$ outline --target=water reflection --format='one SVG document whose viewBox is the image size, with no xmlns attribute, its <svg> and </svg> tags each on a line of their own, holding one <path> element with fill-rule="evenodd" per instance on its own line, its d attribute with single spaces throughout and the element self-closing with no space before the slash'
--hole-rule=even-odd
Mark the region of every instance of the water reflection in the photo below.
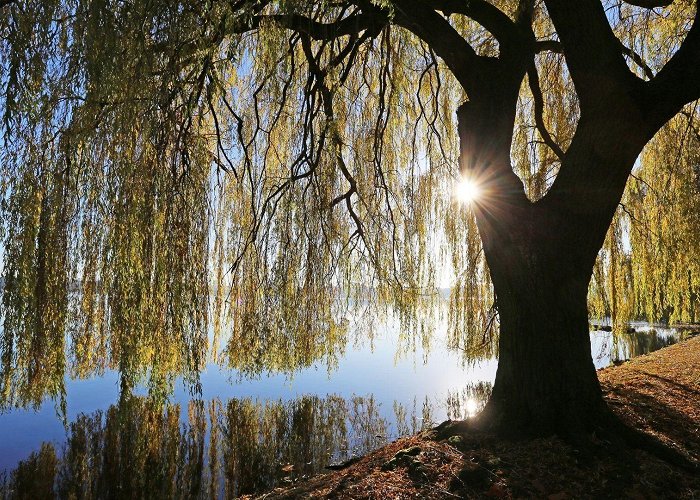
<svg viewBox="0 0 700 500">
<path fill-rule="evenodd" d="M 624 333 L 614 337 L 613 347 L 611 357 L 615 360 L 625 360 L 651 352 L 673 344 L 677 342 L 676 336 L 661 334 L 654 329 L 652 329 L 642 334 L 635 332 Z"/>
<path fill-rule="evenodd" d="M 456 420 L 468 418 L 473 416 L 483 409 L 491 393 L 492 384 L 487 382 L 481 382 L 469 385 L 459 391 L 448 393 L 447 402 L 447 410 L 448 418 Z"/>
<path fill-rule="evenodd" d="M 56 401 L 60 413 L 65 415 L 67 386 L 70 381 L 92 379 L 113 371 L 118 373 L 121 393 L 144 389 L 150 397 L 164 402 L 174 393 L 176 381 L 183 380 L 192 394 L 201 393 L 201 373 L 213 366 L 227 370 L 237 382 L 263 378 L 272 374 L 283 374 L 290 379 L 307 368 L 324 368 L 327 373 L 335 371 L 349 348 L 366 347 L 374 348 L 376 331 L 389 332 L 400 342 L 394 349 L 396 356 L 414 355 L 418 347 L 427 356 L 433 345 L 434 331 L 445 327 L 439 319 L 432 321 L 432 327 L 416 333 L 391 314 L 378 315 L 367 311 L 346 312 L 346 320 L 293 330 L 256 328 L 251 323 L 247 329 L 238 325 L 218 325 L 210 329 L 208 337 L 183 328 L 182 335 L 167 337 L 156 331 L 145 331 L 143 325 L 133 335 L 96 328 L 88 329 L 73 325 L 65 330 L 55 329 L 48 333 L 30 328 L 21 331 L 0 327 L 0 412 L 16 408 L 39 408 L 47 398 Z M 434 316 L 425 315 L 426 322 L 432 320 Z M 481 359 L 491 352 L 483 351 Z"/>
<path fill-rule="evenodd" d="M 598 330 L 591 333 L 592 347 L 592 352 L 596 366 L 600 368 L 646 354 L 674 344 L 688 337 L 692 333 L 687 331 L 658 327 L 653 327 L 640 323 L 632 326 L 626 331 L 613 333 L 608 331 Z"/>
<path fill-rule="evenodd" d="M 226 362 L 188 371 L 187 357 L 176 354 L 181 347 L 133 351 L 129 356 L 107 346 L 82 349 L 79 356 L 72 340 L 66 341 L 65 354 L 46 357 L 43 365 L 40 356 L 3 360 L 3 375 L 7 377 L 0 402 L 0 470 L 8 468 L 1 497 L 12 492 L 27 498 L 44 498 L 52 491 L 63 497 L 97 498 L 142 496 L 153 497 L 231 496 L 262 491 L 322 470 L 325 466 L 372 450 L 388 441 L 449 418 L 458 419 L 476 415 L 489 396 L 496 365 L 495 357 L 475 364 L 463 364 L 462 350 L 451 347 L 450 335 L 410 336 L 396 325 L 384 323 L 381 335 L 339 335 L 309 357 L 294 354 L 304 346 L 281 343 L 266 353 L 260 346 L 241 346 L 239 362 L 231 363 L 229 339 L 223 343 Z M 592 350 L 597 368 L 678 342 L 686 334 L 667 329 L 636 325 L 636 332 L 615 335 L 604 331 L 591 332 Z M 43 402 L 40 413 L 11 408 L 36 407 Z M 180 393 L 174 381 L 179 378 L 186 382 Z M 75 398 L 85 384 L 91 384 L 92 389 Z M 14 353 L 33 351 L 23 347 Z"/>
<path fill-rule="evenodd" d="M 70 424 L 66 444 L 58 450 L 52 443 L 44 443 L 5 478 L 1 497 L 46 498 L 55 493 L 62 498 L 127 498 L 230 497 L 267 490 L 280 483 L 291 482 L 318 472 L 331 463 L 369 452 L 401 434 L 411 434 L 432 423 L 431 414 L 434 405 L 427 399 L 419 410 L 397 403 L 393 405 L 393 424 L 381 415 L 378 402 L 372 397 L 354 397 L 347 399 L 334 394 L 323 398 L 307 396 L 289 402 L 240 399 L 203 401 L 194 399 L 184 408 L 177 404 L 161 406 L 148 397 L 128 396 L 106 410 L 80 416 Z M 449 396 L 447 401 L 448 413 L 454 418 L 465 415 L 463 398 L 483 398 L 491 388 L 484 384 Z"/>
</svg>

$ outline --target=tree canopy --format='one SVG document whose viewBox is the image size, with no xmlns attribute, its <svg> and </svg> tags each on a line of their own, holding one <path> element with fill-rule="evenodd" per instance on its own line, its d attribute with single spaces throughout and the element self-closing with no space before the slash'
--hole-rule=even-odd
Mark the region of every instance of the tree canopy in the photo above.
<svg viewBox="0 0 700 500">
<path fill-rule="evenodd" d="M 223 1 L 11 0 L 0 2 L 2 147 L 3 328 L 0 341 L 2 401 L 27 404 L 61 392 L 68 350 L 77 377 L 118 367 L 128 388 L 148 373 L 154 391 L 166 391 L 174 372 L 195 377 L 209 355 L 248 372 L 308 365 L 348 342 L 348 323 L 360 308 L 394 311 L 407 325 L 428 328 L 438 288 L 450 286 L 449 328 L 451 341 L 474 358 L 483 347 L 494 350 L 496 307 L 474 214 L 452 195 L 460 176 L 457 106 L 498 84 L 500 63 L 520 66 L 527 75 L 519 84 L 511 157 L 513 172 L 501 187 L 522 191 L 533 204 L 551 190 L 581 119 L 581 106 L 595 106 L 598 73 L 586 74 L 588 54 L 599 53 L 597 64 L 611 75 L 646 83 L 650 102 L 689 102 L 700 97 L 696 1 L 581 1 L 582 22 L 595 32 L 572 31 L 558 10 L 540 1 L 355 1 L 237 0 Z M 696 322 L 700 316 L 700 260 L 695 249 L 700 236 L 698 103 L 686 105 L 648 145 L 639 160 L 596 267 L 589 295 L 594 315 L 612 315 L 617 324 L 634 317 Z M 216 331 L 213 346 L 206 335 L 210 326 Z M 586 54 L 571 49 L 586 44 Z"/>
</svg>

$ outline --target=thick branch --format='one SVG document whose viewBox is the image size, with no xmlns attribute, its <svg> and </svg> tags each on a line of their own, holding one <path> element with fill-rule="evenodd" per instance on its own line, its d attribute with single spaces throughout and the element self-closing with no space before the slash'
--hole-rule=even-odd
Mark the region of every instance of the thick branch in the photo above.
<svg viewBox="0 0 700 500">
<path fill-rule="evenodd" d="M 579 90 L 610 92 L 595 102 L 596 96 L 587 94 L 588 103 L 599 104 L 592 111 L 584 112 L 582 95 L 582 114 L 574 136 L 564 158 L 560 171 L 549 192 L 540 202 L 546 208 L 553 208 L 556 212 L 566 214 L 561 221 L 561 231 L 571 231 L 572 251 L 591 256 L 589 264 L 593 266 L 593 258 L 603 242 L 604 236 L 624 191 L 626 183 L 638 155 L 654 134 L 687 103 L 700 98 L 700 26 L 697 12 L 694 24 L 680 48 L 657 76 L 648 82 L 638 81 L 640 85 L 620 86 L 620 76 L 609 77 L 603 70 L 610 61 L 609 54 L 587 53 L 588 46 L 580 50 L 571 42 L 587 38 L 570 33 L 574 27 L 559 0 L 546 0 L 554 17 L 575 82 L 583 82 L 590 86 Z M 583 230 L 599 235 L 587 243 L 578 241 L 577 234 Z M 568 4 L 572 12 L 577 10 L 579 2 Z M 616 53 L 621 54 L 617 40 L 609 40 L 617 46 Z M 594 61 L 588 64 L 583 58 L 589 55 Z M 595 82 L 590 76 L 601 78 L 602 84 Z M 604 63 L 595 63 L 596 56 Z M 590 4 L 581 0 L 581 5 Z M 575 74 L 573 62 L 577 64 Z"/>
<path fill-rule="evenodd" d="M 696 12 L 694 22 L 681 46 L 678 50 L 652 81 L 648 82 L 647 92 L 645 97 L 652 115 L 661 125 L 677 113 L 684 105 L 700 98 L 700 8 Z"/>
<path fill-rule="evenodd" d="M 516 10 L 515 18 L 518 25 L 530 27 L 531 28 L 535 10 L 535 0 L 519 0 L 518 6 Z"/>
<path fill-rule="evenodd" d="M 651 79 L 654 77 L 654 73 L 638 52 L 628 47 L 618 39 L 619 47 L 623 54 L 631 58 L 634 63 L 642 70 L 647 78 Z M 544 40 L 535 42 L 535 53 L 548 52 L 563 54 L 563 48 L 561 44 L 558 40 Z"/>
<path fill-rule="evenodd" d="M 329 40 L 358 33 L 367 30 L 378 32 L 380 28 L 388 22 L 387 18 L 382 14 L 373 12 L 369 13 L 354 14 L 332 23 L 323 23 L 298 14 L 277 14 L 253 16 L 245 21 L 237 20 L 230 32 L 240 34 L 258 29 L 263 22 L 268 21 L 274 22 L 285 28 L 305 34 L 317 40 Z"/>
<path fill-rule="evenodd" d="M 550 52 L 562 54 L 563 52 L 563 48 L 560 41 L 556 40 L 544 40 L 535 42 L 535 53 Z"/>
<path fill-rule="evenodd" d="M 607 100 L 627 90 L 636 77 L 629 69 L 622 54 L 619 41 L 615 36 L 609 24 L 600 0 L 579 0 L 572 2 L 565 0 L 544 0 L 561 41 L 569 69 L 580 100 L 583 114 L 591 107 L 604 108 L 607 104 Z"/>
<path fill-rule="evenodd" d="M 500 43 L 517 43 L 521 38 L 520 34 L 514 22 L 502 11 L 490 3 L 483 0 L 473 0 L 469 1 L 459 0 L 432 0 L 431 6 L 447 15 L 454 13 L 464 15 L 472 19 L 478 23 L 491 33 Z"/>
<path fill-rule="evenodd" d="M 399 0 L 395 2 L 396 8 L 395 23 L 413 33 L 427 43 L 439 57 L 443 59 L 454 75 L 468 93 L 475 88 L 479 73 L 479 64 L 484 58 L 480 57 L 469 44 L 450 24 L 445 18 L 440 15 L 431 7 L 419 0 Z"/>
</svg>

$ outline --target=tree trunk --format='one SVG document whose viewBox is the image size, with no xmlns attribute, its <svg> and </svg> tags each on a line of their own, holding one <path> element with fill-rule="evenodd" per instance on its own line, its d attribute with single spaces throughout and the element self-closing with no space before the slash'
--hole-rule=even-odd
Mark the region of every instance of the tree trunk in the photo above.
<svg viewBox="0 0 700 500">
<path fill-rule="evenodd" d="M 498 237 L 487 254 L 500 318 L 499 361 L 493 394 L 480 421 L 488 427 L 507 433 L 545 435 L 555 433 L 562 435 L 579 434 L 590 430 L 607 413 L 591 355 L 587 306 L 587 291 L 592 269 L 581 268 L 565 253 L 554 247 L 548 247 L 531 239 L 532 231 L 511 233 L 503 246 L 498 245 Z"/>
<path fill-rule="evenodd" d="M 469 102 L 458 110 L 460 130 L 461 170 L 484 186 L 484 196 L 473 206 L 494 288 L 500 320 L 499 363 L 492 396 L 478 421 L 479 425 L 493 430 L 520 435 L 581 435 L 602 424 L 610 413 L 603 399 L 591 353 L 588 323 L 587 294 L 595 260 L 624 187 L 624 180 L 609 183 L 605 190 L 605 203 L 571 205 L 548 200 L 532 203 L 525 196 L 521 182 L 513 172 L 510 161 L 510 143 L 514 122 L 504 119 L 503 107 L 495 106 L 496 98 L 483 103 Z M 631 166 L 637 154 L 626 145 L 611 152 L 610 161 Z M 569 156 L 568 161 L 588 162 L 590 150 L 582 147 L 583 153 Z M 509 106 L 508 98 L 499 101 Z M 601 128 L 590 127 L 597 134 Z"/>
</svg>

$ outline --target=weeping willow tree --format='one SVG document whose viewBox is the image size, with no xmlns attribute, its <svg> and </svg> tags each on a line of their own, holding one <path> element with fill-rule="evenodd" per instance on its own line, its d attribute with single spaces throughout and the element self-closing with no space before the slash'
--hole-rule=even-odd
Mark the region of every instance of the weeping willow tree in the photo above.
<svg viewBox="0 0 700 500">
<path fill-rule="evenodd" d="M 498 313 L 499 366 L 493 391 L 479 422 L 494 430 L 576 434 L 611 423 L 592 363 L 588 333 L 587 292 L 595 269 L 592 293 L 606 313 L 619 317 L 620 296 L 634 295 L 636 308 L 651 317 L 666 309 L 683 318 L 697 318 L 697 263 L 654 266 L 669 234 L 693 235 L 697 202 L 686 171 L 698 169 L 692 154 L 679 147 L 674 131 L 698 116 L 689 103 L 700 97 L 700 37 L 696 2 L 690 0 L 578 1 L 294 1 L 258 0 L 151 2 L 9 0 L 2 3 L 2 191 L 4 266 L 2 354 L 4 400 L 36 401 L 43 393 L 61 394 L 66 349 L 75 353 L 77 375 L 118 367 L 126 390 L 148 375 L 153 391 L 165 391 L 177 371 L 194 378 L 207 358 L 207 328 L 227 334 L 221 355 L 233 367 L 249 370 L 307 365 L 347 342 L 347 323 L 355 308 L 394 310 L 404 321 L 424 319 L 436 285 L 447 277 L 453 280 L 449 322 L 452 342 L 471 352 L 488 343 Z M 450 193 L 463 181 L 479 194 L 468 207 Z M 621 217 L 604 243 L 631 173 L 635 179 Z M 684 211 L 648 201 L 657 192 L 683 200 Z M 657 238 L 626 231 L 629 220 L 647 220 L 637 228 Z M 623 277 L 640 271 L 644 275 L 632 283 Z M 683 157 L 674 163 L 667 155 L 673 150 Z"/>
</svg>

